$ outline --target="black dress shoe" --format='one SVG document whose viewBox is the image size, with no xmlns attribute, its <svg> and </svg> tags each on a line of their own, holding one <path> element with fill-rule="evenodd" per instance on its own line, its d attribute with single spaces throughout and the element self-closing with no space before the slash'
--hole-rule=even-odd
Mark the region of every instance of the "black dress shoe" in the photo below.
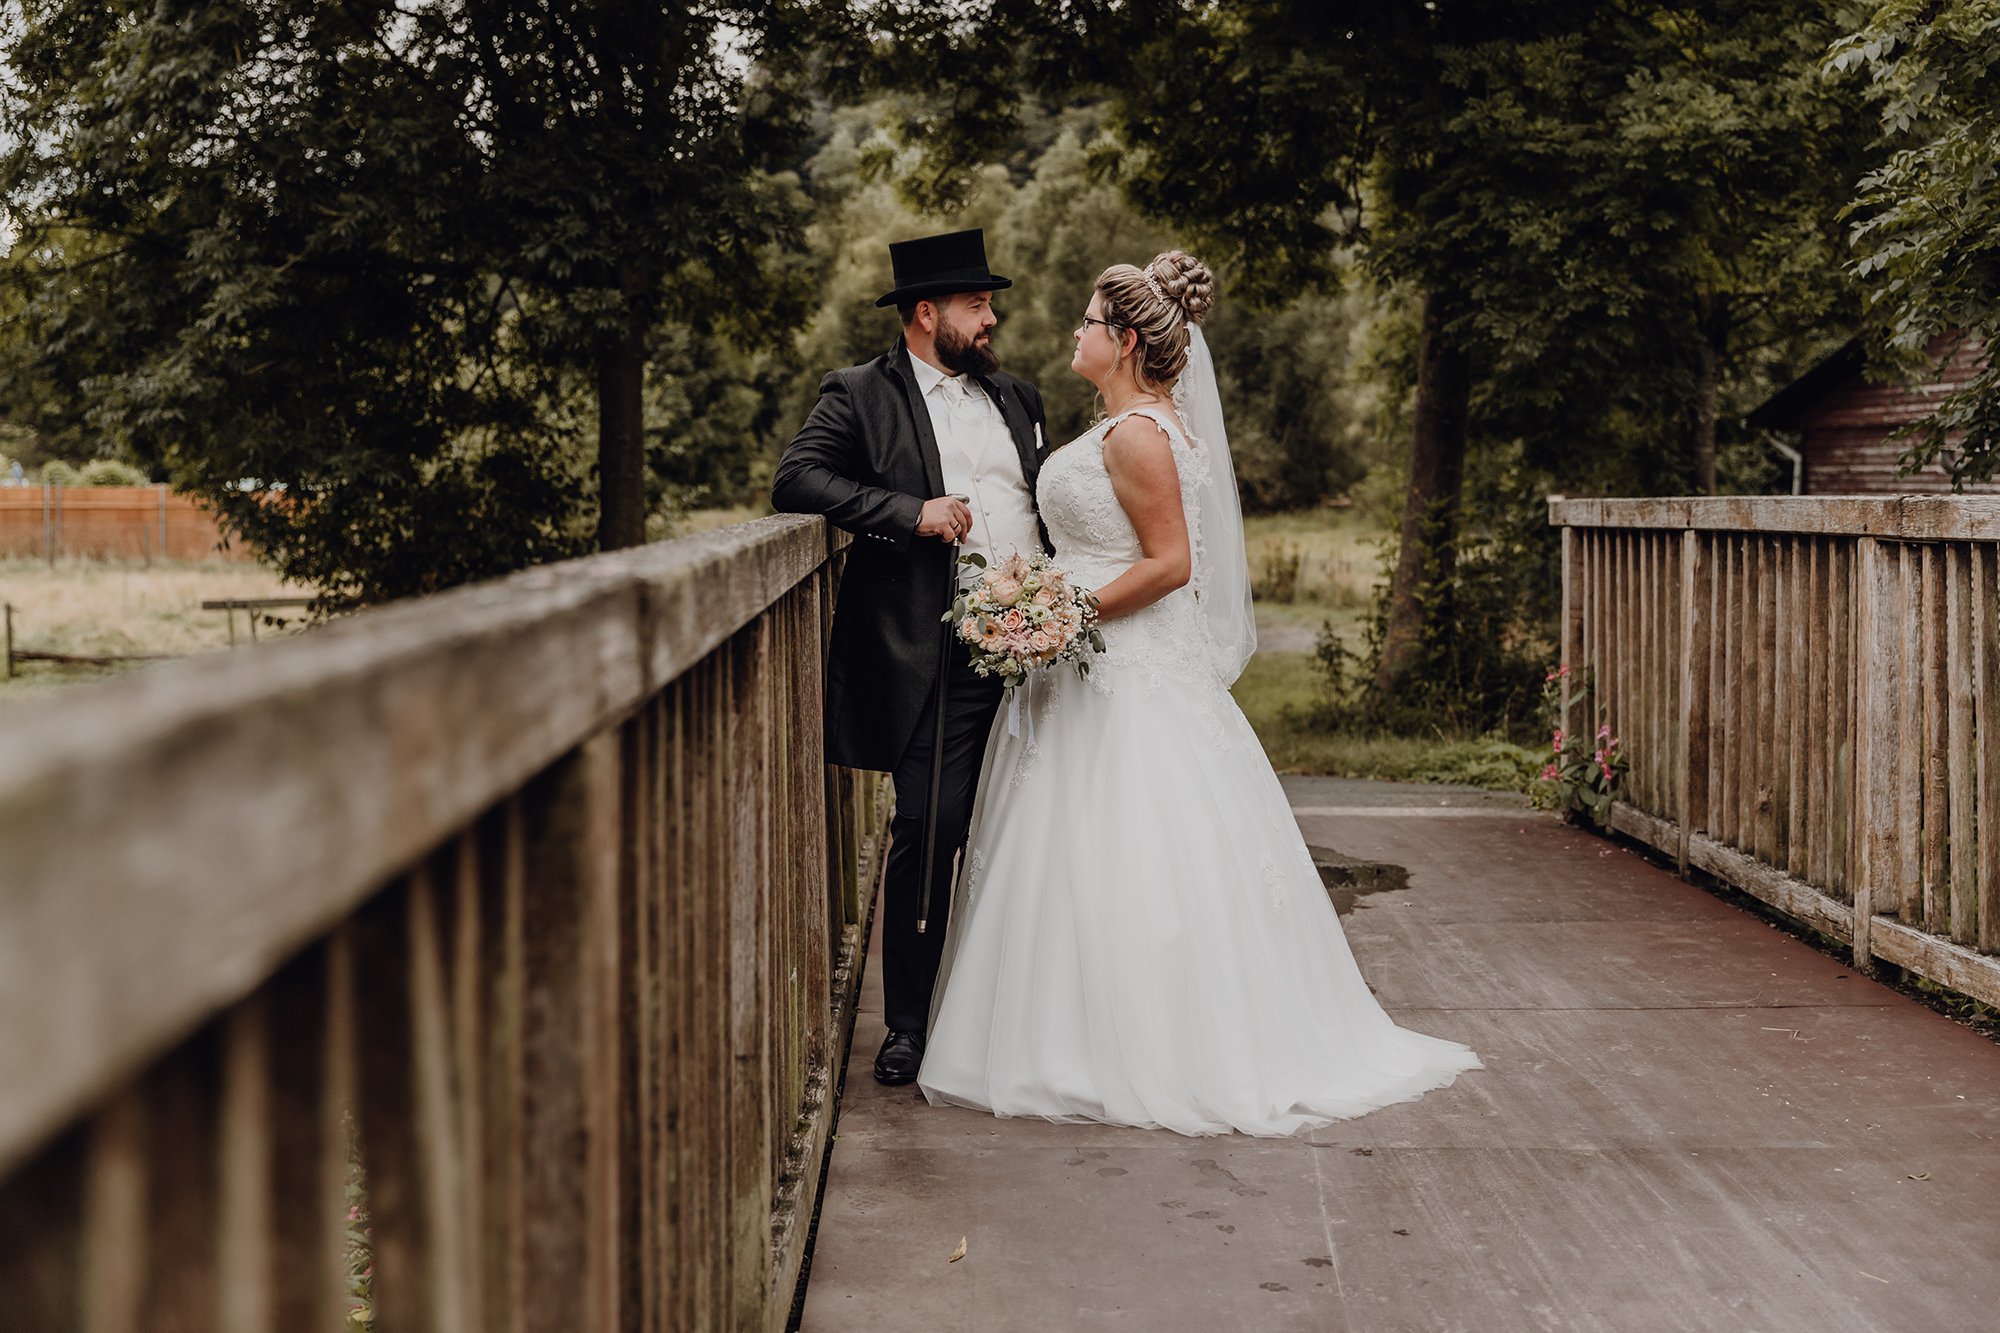
<svg viewBox="0 0 2000 1333">
<path fill-rule="evenodd" d="M 924 1050 L 924 1034 L 914 1031 L 890 1031 L 885 1040 L 874 1063 L 874 1075 L 878 1082 L 893 1086 L 911 1083 L 918 1077 Z"/>
</svg>

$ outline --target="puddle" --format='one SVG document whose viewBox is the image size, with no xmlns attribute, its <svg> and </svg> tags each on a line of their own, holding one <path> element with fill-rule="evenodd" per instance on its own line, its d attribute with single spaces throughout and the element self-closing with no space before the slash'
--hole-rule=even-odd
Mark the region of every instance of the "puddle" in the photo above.
<svg viewBox="0 0 2000 1333">
<path fill-rule="evenodd" d="M 1360 904 L 1360 899 L 1380 893 L 1405 890 L 1408 886 L 1407 868 L 1394 864 L 1360 860 L 1323 846 L 1309 844 L 1308 848 L 1338 915 L 1349 916 Z"/>
</svg>

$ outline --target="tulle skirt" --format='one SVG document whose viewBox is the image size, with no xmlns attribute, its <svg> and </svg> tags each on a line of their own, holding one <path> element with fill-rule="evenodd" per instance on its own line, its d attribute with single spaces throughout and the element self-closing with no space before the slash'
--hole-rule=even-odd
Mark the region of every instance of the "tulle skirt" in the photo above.
<svg viewBox="0 0 2000 1333">
<path fill-rule="evenodd" d="M 1480 1065 L 1467 1047 L 1394 1025 L 1368 989 L 1274 772 L 1241 712 L 1220 684 L 1106 661 L 1086 680 L 1061 667 L 1036 681 L 1012 732 L 1004 706 L 989 738 L 970 835 L 956 890 L 919 1086 L 928 1100 L 1018 1116 L 1172 1129 L 1183 1134 L 1286 1135 L 1417 1097 Z"/>
</svg>

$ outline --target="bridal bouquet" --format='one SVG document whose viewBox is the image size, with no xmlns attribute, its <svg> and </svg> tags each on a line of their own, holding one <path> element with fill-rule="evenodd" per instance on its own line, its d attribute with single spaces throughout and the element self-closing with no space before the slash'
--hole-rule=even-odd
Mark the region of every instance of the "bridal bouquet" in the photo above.
<svg viewBox="0 0 2000 1333">
<path fill-rule="evenodd" d="M 1074 663 L 1082 675 L 1089 671 L 1091 653 L 1105 651 L 1105 641 L 1097 627 L 1096 601 L 1090 591 L 1077 587 L 1041 553 L 1025 558 L 1017 552 L 990 570 L 982 555 L 965 555 L 960 562 L 982 572 L 976 582 L 961 592 L 944 620 L 955 623 L 957 637 L 971 648 L 971 664 L 979 675 L 1001 677 L 1009 695 L 1032 671 L 1063 662 Z"/>
</svg>

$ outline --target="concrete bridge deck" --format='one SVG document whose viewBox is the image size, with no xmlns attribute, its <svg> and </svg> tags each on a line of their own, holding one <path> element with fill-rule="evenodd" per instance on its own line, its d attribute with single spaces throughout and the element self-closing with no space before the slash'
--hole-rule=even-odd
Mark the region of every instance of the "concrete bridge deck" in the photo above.
<svg viewBox="0 0 2000 1333">
<path fill-rule="evenodd" d="M 1485 796 L 1319 779 L 1286 780 L 1308 842 L 1408 870 L 1408 887 L 1355 895 L 1344 922 L 1367 977 L 1399 1022 L 1471 1044 L 1488 1064 L 1442 1092 L 1293 1140 L 1187 1139 L 1168 1133 L 1014 1120 L 926 1106 L 914 1089 L 881 1089 L 868 1070 L 882 1031 L 871 957 L 801 1326 L 808 1333 L 1321 1330 L 1801 1331 L 1964 1330 L 2000 1328 L 2000 1046 L 1621 848 Z"/>
</svg>

